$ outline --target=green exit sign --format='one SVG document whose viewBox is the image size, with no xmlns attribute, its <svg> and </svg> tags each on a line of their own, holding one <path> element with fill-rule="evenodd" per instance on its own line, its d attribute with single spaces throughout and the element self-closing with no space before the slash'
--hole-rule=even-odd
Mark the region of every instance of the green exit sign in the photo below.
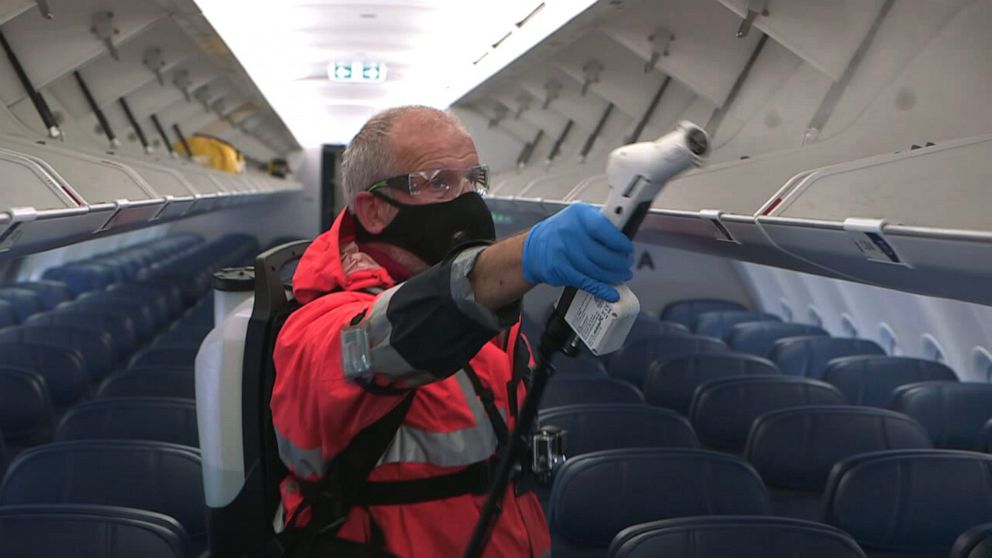
<svg viewBox="0 0 992 558">
<path fill-rule="evenodd" d="M 345 82 L 372 83 L 377 83 L 385 81 L 386 73 L 386 68 L 385 64 L 373 62 L 367 62 L 353 61 L 351 62 L 337 62 L 331 65 L 328 69 L 329 78 L 334 81 Z"/>
</svg>

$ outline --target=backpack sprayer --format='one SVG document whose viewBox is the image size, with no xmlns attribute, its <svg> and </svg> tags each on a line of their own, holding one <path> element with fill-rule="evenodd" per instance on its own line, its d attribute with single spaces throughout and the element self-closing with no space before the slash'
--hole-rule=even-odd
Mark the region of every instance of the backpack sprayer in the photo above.
<svg viewBox="0 0 992 558">
<path fill-rule="evenodd" d="M 531 443 L 535 442 L 532 467 L 547 475 L 564 460 L 560 451 L 560 442 L 553 441 L 553 433 L 539 432 L 532 437 L 531 432 L 537 413 L 539 403 L 552 372 L 551 359 L 559 350 L 572 357 L 578 352 L 580 340 L 596 356 L 618 350 L 629 333 L 639 311 L 639 303 L 633 292 L 623 284 L 616 287 L 620 295 L 619 301 L 611 303 L 572 287 L 565 288 L 547 322 L 540 344 L 528 396 L 521 409 L 514 431 L 502 453 L 488 497 L 465 553 L 465 558 L 476 558 L 481 556 L 499 512 L 502 499 L 511 479 L 515 463 L 519 463 Z M 611 152 L 607 167 L 607 179 L 612 191 L 603 209 L 603 215 L 629 238 L 633 239 L 656 196 L 670 179 L 689 168 L 700 165 L 709 148 L 708 136 L 700 127 L 688 122 L 681 122 L 674 131 L 653 142 L 642 142 L 621 147 Z"/>
</svg>

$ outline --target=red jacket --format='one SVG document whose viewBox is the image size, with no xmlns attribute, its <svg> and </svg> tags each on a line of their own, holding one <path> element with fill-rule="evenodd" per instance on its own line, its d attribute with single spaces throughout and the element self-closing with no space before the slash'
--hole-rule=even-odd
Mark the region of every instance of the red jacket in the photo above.
<svg viewBox="0 0 992 558">
<path fill-rule="evenodd" d="M 342 376 L 340 331 L 359 316 L 368 323 L 376 385 L 400 391 L 416 386 L 417 392 L 401 429 L 369 478 L 373 481 L 413 480 L 454 472 L 492 456 L 497 445 L 494 430 L 462 369 L 468 364 L 495 396 L 496 405 L 512 430 L 518 404 L 526 394 L 522 383 L 514 383 L 514 361 L 530 361 L 526 345 L 518 342 L 518 306 L 494 314 L 476 305 L 463 279 L 474 260 L 470 250 L 399 285 L 370 256 L 360 253 L 354 243 L 353 217 L 346 211 L 339 215 L 331 229 L 318 237 L 303 255 L 293 278 L 295 298 L 305 305 L 290 316 L 277 340 L 274 356 L 277 374 L 270 405 L 282 459 L 294 474 L 311 481 L 319 478 L 327 464 L 359 432 L 380 418 L 401 401 L 402 396 L 368 388 Z M 486 495 L 464 495 L 407 505 L 382 505 L 353 508 L 338 537 L 368 543 L 373 529 L 370 519 L 381 530 L 387 551 L 402 557 L 460 556 L 465 550 Z M 533 493 L 516 496 L 511 484 L 485 556 L 515 557 L 538 556 L 549 550 L 550 542 L 543 514 Z M 293 515 L 301 501 L 295 480 L 289 476 L 282 484 L 283 509 L 277 525 Z M 296 520 L 301 526 L 310 519 L 305 508 Z M 507 325 L 509 330 L 499 334 L 496 328 Z"/>
</svg>

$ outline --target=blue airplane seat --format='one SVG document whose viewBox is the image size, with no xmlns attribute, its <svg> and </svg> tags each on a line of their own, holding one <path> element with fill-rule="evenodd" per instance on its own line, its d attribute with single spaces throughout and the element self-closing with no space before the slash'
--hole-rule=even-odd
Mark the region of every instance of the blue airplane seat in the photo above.
<svg viewBox="0 0 992 558">
<path fill-rule="evenodd" d="M 767 357 L 776 343 L 782 339 L 801 336 L 828 336 L 827 332 L 819 327 L 805 324 L 762 321 L 763 322 L 746 322 L 735 325 L 730 331 L 727 337 L 727 344 L 735 351 L 753 354 L 760 356 Z"/>
<path fill-rule="evenodd" d="M 579 376 L 608 377 L 606 367 L 603 363 L 591 356 L 579 356 L 572 358 L 557 357 L 555 365 L 556 374 L 562 374 L 566 376 Z"/>
<path fill-rule="evenodd" d="M 992 556 L 992 523 L 985 523 L 974 526 L 963 533 L 956 540 L 952 548 L 950 558 L 987 558 Z"/>
<path fill-rule="evenodd" d="M 947 556 L 957 537 L 971 527 L 988 521 L 992 516 L 992 455 L 951 450 L 896 450 L 868 453 L 851 457 L 838 463 L 831 472 L 824 495 L 825 522 L 838 527 L 852 535 L 870 556 Z"/>
<path fill-rule="evenodd" d="M 200 455 L 197 449 L 180 445 L 149 441 L 97 440 L 52 443 L 25 450 L 11 463 L 0 487 L 0 505 L 59 504 L 80 504 L 118 506 L 161 513 L 175 519 L 188 533 L 195 548 L 205 548 L 206 512 Z"/>
<path fill-rule="evenodd" d="M 111 338 L 115 353 L 115 361 L 122 361 L 127 356 L 134 352 L 137 346 L 137 338 L 134 320 L 125 314 L 111 314 L 100 312 L 87 312 L 80 309 L 60 309 L 54 312 L 48 312 L 33 316 L 23 325 L 27 327 L 42 326 L 63 326 L 78 329 L 88 329 L 93 331 L 106 333 Z"/>
<path fill-rule="evenodd" d="M 9 303 L 12 307 L 17 317 L 18 322 L 23 322 L 32 315 L 44 311 L 45 307 L 42 297 L 34 291 L 28 289 L 13 287 L 2 287 L 0 290 L 0 299 Z"/>
<path fill-rule="evenodd" d="M 65 441 L 95 439 L 121 439 L 159 441 L 195 447 L 199 447 L 195 405 L 195 401 L 189 399 L 128 397 L 99 399 L 76 405 L 61 418 L 55 437 L 56 441 Z"/>
<path fill-rule="evenodd" d="M 639 404 L 584 404 L 549 408 L 539 412 L 538 424 L 542 426 L 551 425 L 567 430 L 566 454 L 569 458 L 593 452 L 615 449 L 641 447 L 697 448 L 699 443 L 691 426 L 686 419 L 668 410 Z"/>
<path fill-rule="evenodd" d="M 651 558 L 662 557 L 695 558 L 799 558 L 865 558 L 865 554 L 851 536 L 834 527 L 815 522 L 781 517 L 741 516 L 711 516 L 662 520 L 633 526 L 621 531 L 612 542 L 607 555 L 611 558 Z"/>
<path fill-rule="evenodd" d="M 91 297 L 77 299 L 71 302 L 60 305 L 55 311 L 81 312 L 85 313 L 125 315 L 133 321 L 137 338 L 139 343 L 146 341 L 152 338 L 158 329 L 152 311 L 144 305 L 133 301 L 125 303 L 98 298 Z"/>
<path fill-rule="evenodd" d="M 60 281 L 44 280 L 17 283 L 11 286 L 17 288 L 30 290 L 36 292 L 41 298 L 45 310 L 49 310 L 54 308 L 59 304 L 71 300 L 74 296 L 70 288 L 64 283 Z"/>
<path fill-rule="evenodd" d="M 41 277 L 45 279 L 60 281 L 66 284 L 75 296 L 91 291 L 102 289 L 113 283 L 115 279 L 113 272 L 110 268 L 96 264 L 74 263 L 46 270 Z"/>
<path fill-rule="evenodd" d="M 724 311 L 744 311 L 748 310 L 744 305 L 737 302 L 727 300 L 710 298 L 701 298 L 683 300 L 670 303 L 664 307 L 660 315 L 661 320 L 678 322 L 689 328 L 692 327 L 697 317 L 705 312 Z"/>
<path fill-rule="evenodd" d="M 740 323 L 769 321 L 774 322 L 781 322 L 780 318 L 773 314 L 762 312 L 752 311 L 732 310 L 726 311 L 707 312 L 699 315 L 695 320 L 692 329 L 695 334 L 707 336 L 725 340 L 734 326 Z"/>
<path fill-rule="evenodd" d="M 697 388 L 690 407 L 689 419 L 704 447 L 737 453 L 743 451 L 750 430 L 755 419 L 766 413 L 785 408 L 814 405 L 841 405 L 845 403 L 844 396 L 832 386 L 823 382 L 798 377 L 777 375 L 779 376 L 747 376 L 718 379 L 704 383 Z"/>
<path fill-rule="evenodd" d="M 773 510 L 779 515 L 819 521 L 822 516 L 821 496 L 831 470 L 836 463 L 850 456 L 876 451 L 908 449 L 931 449 L 932 445 L 926 430 L 912 418 L 892 411 L 867 407 L 832 405 L 788 408 L 763 414 L 753 422 L 744 455 L 760 474 L 772 493 Z"/>
<path fill-rule="evenodd" d="M 9 366 L 30 370 L 40 375 L 46 382 L 52 404 L 58 408 L 70 405 L 89 395 L 91 378 L 82 356 L 78 351 L 63 347 L 25 343 L 0 343 L 0 366 Z"/>
<path fill-rule="evenodd" d="M 892 403 L 893 391 L 900 386 L 913 383 L 936 381 L 958 381 L 956 374 L 947 366 L 938 362 L 921 359 L 905 357 L 873 356 L 851 356 L 838 358 L 831 361 L 825 370 L 823 380 L 833 385 L 845 395 L 851 404 L 863 405 L 886 408 Z"/>
<path fill-rule="evenodd" d="M 173 290 L 156 287 L 152 284 L 140 283 L 118 283 L 108 288 L 106 292 L 115 296 L 122 295 L 138 300 L 144 300 L 152 304 L 157 314 L 167 322 L 179 316 L 185 308 L 180 299 L 178 303 L 172 298 Z"/>
<path fill-rule="evenodd" d="M 992 384 L 981 382 L 946 382 L 926 382 L 904 385 L 894 389 L 890 408 L 914 418 L 929 432 L 935 447 L 943 449 L 955 449 L 983 451 L 981 433 L 986 422 L 992 418 Z"/>
<path fill-rule="evenodd" d="M 155 366 L 186 366 L 193 367 L 197 351 L 197 347 L 173 347 L 157 347 L 144 350 L 136 354 L 128 364 L 128 368 Z"/>
<path fill-rule="evenodd" d="M 611 376 L 628 381 L 637 386 L 641 386 L 650 366 L 655 362 L 661 360 L 669 360 L 690 355 L 729 352 L 729 348 L 720 340 L 701 336 L 653 336 L 645 337 L 623 347 L 609 360 L 608 369 Z"/>
<path fill-rule="evenodd" d="M 135 557 L 150 558 L 187 558 L 189 545 L 187 533 L 176 520 L 164 514 L 124 507 L 89 505 L 54 504 L 47 505 L 0 506 L 0 538 L 3 542 L 3 557 L 8 558 L 66 557 L 111 558 Z"/>
<path fill-rule="evenodd" d="M 29 369 L 5 366 L 0 366 L 0 431 L 8 446 L 13 450 L 48 442 L 51 438 L 54 430 L 54 416 L 47 384 L 41 375 Z"/>
<path fill-rule="evenodd" d="M 110 376 L 101 383 L 97 390 L 96 396 L 100 398 L 123 397 L 167 397 L 174 398 L 195 399 L 195 377 L 188 369 L 176 368 L 164 368 L 140 373 L 128 371 Z"/>
<path fill-rule="evenodd" d="M 768 493 L 757 474 L 745 461 L 733 456 L 697 449 L 632 448 L 596 452 L 568 459 L 556 476 L 550 497 L 549 525 L 552 536 L 552 556 L 603 556 L 615 536 L 625 528 L 650 521 L 680 517 L 711 515 L 767 515 L 770 509 Z"/>
<path fill-rule="evenodd" d="M 129 307 L 145 315 L 151 320 L 152 326 L 156 331 L 165 327 L 170 323 L 170 317 L 167 308 L 163 305 L 163 301 L 158 297 L 137 296 L 131 293 L 117 292 L 106 290 L 101 290 L 80 295 L 78 299 L 79 303 L 86 303 L 90 301 L 98 301 L 102 303 Z"/>
<path fill-rule="evenodd" d="M 4 300 L 0 300 L 0 329 L 17 325 L 19 321 L 17 314 L 12 304 Z"/>
<path fill-rule="evenodd" d="M 623 403 L 644 404 L 643 396 L 637 388 L 627 382 L 607 377 L 576 376 L 572 377 L 564 374 L 555 374 L 551 379 L 544 393 L 539 406 L 540 410 L 569 405 L 607 403 Z"/>
<path fill-rule="evenodd" d="M 0 331 L 0 343 L 29 343 L 48 346 L 63 347 L 76 351 L 83 359 L 92 381 L 100 381 L 114 370 L 117 360 L 117 349 L 110 335 L 94 328 L 84 329 L 74 326 L 30 325 L 25 325 Z"/>
<path fill-rule="evenodd" d="M 752 355 L 728 353 L 724 354 L 706 354 L 687 356 L 671 360 L 655 362 L 651 366 L 644 381 L 643 393 L 647 402 L 652 405 L 668 408 L 687 416 L 689 412 L 693 396 L 699 385 L 712 380 L 728 377 L 758 375 L 779 375 L 778 368 L 768 360 Z"/>
<path fill-rule="evenodd" d="M 783 374 L 808 377 L 814 379 L 823 379 L 823 374 L 830 361 L 836 358 L 861 355 L 885 355 L 884 351 L 878 344 L 871 340 L 851 338 L 836 338 L 817 335 L 800 337 L 789 337 L 777 341 L 773 347 L 769 357 L 779 368 Z"/>
<path fill-rule="evenodd" d="M 639 314 L 632 327 L 624 344 L 631 344 L 647 337 L 666 336 L 688 336 L 692 334 L 685 326 L 679 323 L 671 321 L 663 321 L 652 315 L 643 312 Z"/>
</svg>

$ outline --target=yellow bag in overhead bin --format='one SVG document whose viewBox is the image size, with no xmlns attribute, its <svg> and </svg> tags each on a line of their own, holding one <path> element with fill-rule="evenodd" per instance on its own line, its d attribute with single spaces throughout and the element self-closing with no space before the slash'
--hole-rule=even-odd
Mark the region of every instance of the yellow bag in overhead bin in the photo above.
<svg viewBox="0 0 992 558">
<path fill-rule="evenodd" d="M 198 134 L 194 134 L 186 139 L 186 140 L 194 160 L 208 167 L 238 175 L 244 171 L 245 163 L 242 153 L 227 142 L 215 137 Z M 178 153 L 185 154 L 185 148 L 180 141 L 175 148 Z"/>
</svg>

